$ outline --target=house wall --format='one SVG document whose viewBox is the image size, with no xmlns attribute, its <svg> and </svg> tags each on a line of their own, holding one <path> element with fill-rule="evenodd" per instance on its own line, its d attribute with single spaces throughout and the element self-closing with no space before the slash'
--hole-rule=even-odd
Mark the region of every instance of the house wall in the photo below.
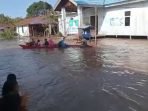
<svg viewBox="0 0 148 111">
<path fill-rule="evenodd" d="M 108 7 L 110 6 L 108 6 L 104 8 L 99 7 L 97 11 L 98 21 L 98 34 L 107 35 L 132 35 L 143 36 L 147 36 L 148 34 L 148 12 L 147 14 L 148 6 L 148 1 L 144 2 L 142 2 L 129 4 L 117 6 Z M 66 30 L 67 34 L 77 34 L 78 32 L 78 27 L 74 21 L 79 21 L 79 14 L 72 14 L 72 13 L 69 15 L 67 15 L 66 20 Z M 82 13 L 83 25 L 87 25 L 90 24 L 90 18 L 91 16 L 95 16 L 95 9 L 94 7 L 90 8 L 86 8 L 87 6 L 82 8 Z M 125 26 L 125 11 L 129 11 L 131 12 L 130 19 L 130 26 Z M 59 18 L 59 31 L 63 33 L 61 34 L 64 34 L 64 32 L 62 24 L 62 20 L 63 19 Z M 71 18 L 73 18 L 73 25 L 71 25 L 72 23 Z"/>
<path fill-rule="evenodd" d="M 21 36 L 29 36 L 29 27 L 27 26 L 17 26 L 16 28 L 16 32 Z"/>
<path fill-rule="evenodd" d="M 69 14 L 71 15 L 67 15 L 66 18 L 66 23 L 65 21 L 66 25 L 66 33 L 69 34 L 78 34 L 78 27 L 79 23 L 77 14 Z M 60 31 L 63 35 L 64 33 L 64 32 L 62 24 L 62 19 L 60 16 L 59 21 L 59 33 Z"/>
<path fill-rule="evenodd" d="M 83 14 L 82 12 L 83 18 L 83 25 L 90 25 L 90 16 L 95 16 L 95 8 L 90 8 L 92 7 L 88 8 L 83 8 Z"/>
<path fill-rule="evenodd" d="M 91 7 L 93 8 L 83 8 L 83 24 L 86 25 L 91 25 L 90 18 L 91 16 L 95 16 L 95 7 Z M 102 26 L 104 16 L 104 12 L 105 13 L 103 8 L 97 8 L 96 16 L 98 16 L 98 26 L 97 24 L 98 28 L 99 33 Z"/>
<path fill-rule="evenodd" d="M 142 3 L 137 3 L 133 4 L 125 5 L 114 7 L 109 7 L 104 10 L 100 10 L 98 13 L 98 16 L 100 13 L 101 17 L 98 18 L 100 22 L 99 24 L 100 30 L 98 32 L 99 34 L 110 35 L 132 35 L 143 36 L 147 36 L 148 34 L 148 12 L 147 14 L 148 6 L 148 2 L 140 2 Z M 131 11 L 130 22 L 130 26 L 125 26 L 125 11 Z"/>
</svg>

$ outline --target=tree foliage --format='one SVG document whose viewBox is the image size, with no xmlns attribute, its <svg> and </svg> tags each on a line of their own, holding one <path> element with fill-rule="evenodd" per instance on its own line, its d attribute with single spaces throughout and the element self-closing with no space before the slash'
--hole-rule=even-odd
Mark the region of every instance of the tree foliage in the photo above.
<svg viewBox="0 0 148 111">
<path fill-rule="evenodd" d="M 49 21 L 49 23 L 54 24 L 58 23 L 58 14 L 53 10 L 48 10 L 47 13 L 47 18 Z"/>
<path fill-rule="evenodd" d="M 34 16 L 46 15 L 45 14 L 47 9 L 48 10 L 52 9 L 52 6 L 46 2 L 40 1 L 39 2 L 35 2 L 28 7 L 26 11 L 27 11 L 27 17 Z"/>
<path fill-rule="evenodd" d="M 3 23 L 1 24 L 6 24 L 14 22 L 13 21 L 13 19 L 9 17 L 4 15 L 5 14 L 0 14 L 0 24 Z"/>
<path fill-rule="evenodd" d="M 49 22 L 49 26 L 47 30 L 48 30 L 51 35 L 51 30 L 53 30 L 54 34 L 56 34 L 56 30 L 55 27 L 57 23 L 58 25 L 58 14 L 52 9 L 47 11 L 47 16 L 46 17 Z"/>
<path fill-rule="evenodd" d="M 5 31 L 1 32 L 0 33 L 0 38 L 5 39 L 12 39 L 16 38 L 17 35 L 14 30 L 10 29 L 6 29 Z"/>
<path fill-rule="evenodd" d="M 3 15 L 5 14 L 0 14 L 0 24 L 12 24 L 14 25 L 19 21 L 23 19 L 19 17 L 15 18 L 12 18 L 8 16 Z"/>
<path fill-rule="evenodd" d="M 18 17 L 16 18 L 12 18 L 8 16 L 3 15 L 5 14 L 0 14 L 0 25 L 3 24 L 1 25 L 6 25 L 10 26 L 10 29 L 5 29 L 5 30 L 0 32 L 0 38 L 5 39 L 12 39 L 16 37 L 17 36 L 15 31 L 14 28 L 15 24 L 20 20 L 23 19 Z"/>
</svg>

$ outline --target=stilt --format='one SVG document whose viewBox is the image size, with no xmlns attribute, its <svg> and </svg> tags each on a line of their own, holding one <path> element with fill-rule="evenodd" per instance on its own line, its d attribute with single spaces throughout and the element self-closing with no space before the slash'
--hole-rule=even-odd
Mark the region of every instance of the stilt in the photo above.
<svg viewBox="0 0 148 111">
<path fill-rule="evenodd" d="M 97 45 L 97 7 L 95 7 L 95 45 Z"/>
<path fill-rule="evenodd" d="M 130 36 L 130 41 L 132 38 L 130 34 Z"/>
</svg>

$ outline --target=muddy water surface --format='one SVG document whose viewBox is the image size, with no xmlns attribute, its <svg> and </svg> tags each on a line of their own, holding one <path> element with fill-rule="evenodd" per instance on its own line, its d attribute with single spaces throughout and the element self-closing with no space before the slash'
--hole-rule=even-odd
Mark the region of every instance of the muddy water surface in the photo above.
<svg viewBox="0 0 148 111">
<path fill-rule="evenodd" d="M 1 41 L 0 44 L 0 91 L 8 73 L 11 72 L 15 73 L 17 75 L 20 86 L 20 91 L 29 93 L 29 97 L 28 110 L 31 111 L 148 111 L 148 48 L 148 41 L 144 40 L 134 40 L 112 39 L 102 39 L 98 41 L 98 48 L 70 48 L 62 50 L 57 49 L 49 50 L 37 50 L 24 50 L 18 47 L 15 41 Z"/>
</svg>

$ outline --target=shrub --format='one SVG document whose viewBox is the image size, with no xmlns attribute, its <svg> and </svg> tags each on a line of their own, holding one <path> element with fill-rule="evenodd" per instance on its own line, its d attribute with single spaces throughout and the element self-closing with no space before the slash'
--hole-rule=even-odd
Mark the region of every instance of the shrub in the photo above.
<svg viewBox="0 0 148 111">
<path fill-rule="evenodd" d="M 0 38 L 5 39 L 12 39 L 16 38 L 17 35 L 14 30 L 8 29 L 7 29 L 2 32 L 0 32 Z"/>
<path fill-rule="evenodd" d="M 60 31 L 59 33 L 58 31 L 57 36 L 62 37 L 63 35 Z"/>
</svg>

